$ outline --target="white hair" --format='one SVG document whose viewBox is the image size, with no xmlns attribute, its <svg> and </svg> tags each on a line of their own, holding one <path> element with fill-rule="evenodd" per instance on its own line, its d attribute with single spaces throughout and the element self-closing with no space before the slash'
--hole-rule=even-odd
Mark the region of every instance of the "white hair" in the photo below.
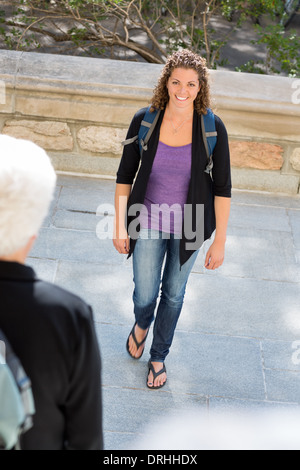
<svg viewBox="0 0 300 470">
<path fill-rule="evenodd" d="M 8 256 L 26 246 L 32 236 L 36 236 L 49 209 L 56 183 L 56 175 L 50 160 L 45 151 L 32 142 L 13 138 L 5 135 L 0 135 L 0 256 Z"/>
</svg>

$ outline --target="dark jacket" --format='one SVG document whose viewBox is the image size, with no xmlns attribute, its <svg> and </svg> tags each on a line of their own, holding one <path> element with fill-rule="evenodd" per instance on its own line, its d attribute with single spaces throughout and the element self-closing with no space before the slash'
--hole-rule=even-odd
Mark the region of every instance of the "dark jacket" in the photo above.
<svg viewBox="0 0 300 470">
<path fill-rule="evenodd" d="M 71 449 L 86 450 L 103 448 L 100 364 L 100 354 L 94 326 L 91 308 L 80 298 L 54 285 L 37 279 L 33 270 L 20 264 L 0 261 L 0 327 L 3 331 L 31 380 L 36 409 L 33 428 L 22 437 L 21 447 L 25 450 L 52 450 Z"/>
<path fill-rule="evenodd" d="M 192 206 L 193 216 L 192 226 L 194 233 L 198 222 L 195 217 L 197 205 L 204 205 L 204 220 L 202 224 L 204 228 L 204 239 L 198 247 L 206 240 L 210 238 L 216 227 L 214 204 L 214 196 L 231 198 L 231 177 L 229 149 L 227 132 L 223 123 L 219 117 L 215 116 L 216 129 L 218 133 L 217 143 L 213 155 L 214 166 L 211 176 L 205 172 L 207 158 L 202 135 L 201 124 L 201 118 L 195 110 L 193 123 L 192 156 L 191 176 L 187 200 L 186 204 Z M 147 187 L 159 141 L 160 129 L 163 119 L 164 113 L 163 111 L 148 144 L 148 150 L 144 152 L 139 172 L 135 177 L 140 165 L 140 157 L 139 146 L 135 143 L 125 146 L 123 154 L 117 174 L 117 183 L 132 185 L 136 178 L 128 203 L 128 212 L 132 206 L 143 204 L 145 198 Z M 145 115 L 147 108 L 143 108 L 133 117 L 126 139 L 132 138 L 138 134 L 141 122 Z M 183 234 L 180 245 L 180 261 L 182 266 L 196 250 L 187 249 L 187 242 L 194 241 Z M 137 227 L 135 221 L 139 213 L 127 217 L 127 224 L 130 234 L 130 225 Z M 133 252 L 137 240 L 131 237 L 129 257 Z"/>
</svg>

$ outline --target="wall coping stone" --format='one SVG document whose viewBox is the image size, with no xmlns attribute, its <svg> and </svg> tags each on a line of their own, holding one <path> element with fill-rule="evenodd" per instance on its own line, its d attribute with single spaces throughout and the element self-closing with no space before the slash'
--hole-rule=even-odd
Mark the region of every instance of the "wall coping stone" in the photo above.
<svg viewBox="0 0 300 470">
<path fill-rule="evenodd" d="M 151 98 L 153 89 L 163 66 L 154 64 L 141 63 L 60 55 L 0 50 L 0 80 L 4 80 L 7 86 L 18 89 L 35 91 L 89 95 L 124 98 L 144 101 Z M 240 111 L 271 113 L 277 112 L 281 115 L 288 115 L 300 118 L 300 107 L 292 103 L 293 85 L 295 79 L 278 76 L 271 76 L 216 70 L 210 70 L 212 93 L 218 108 L 223 108 Z"/>
</svg>

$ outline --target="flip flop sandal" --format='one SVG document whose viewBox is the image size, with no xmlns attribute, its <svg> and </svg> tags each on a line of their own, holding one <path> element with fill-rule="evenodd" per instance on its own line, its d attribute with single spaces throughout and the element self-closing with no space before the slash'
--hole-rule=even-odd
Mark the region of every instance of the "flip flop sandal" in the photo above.
<svg viewBox="0 0 300 470">
<path fill-rule="evenodd" d="M 153 376 L 153 384 L 155 380 L 155 379 L 164 373 L 168 372 L 166 370 L 165 364 L 163 364 L 163 368 L 158 372 L 155 371 L 154 367 L 151 362 L 151 359 L 148 364 L 149 370 L 146 384 L 149 389 L 155 390 L 163 388 L 166 384 L 167 381 L 163 384 L 157 387 L 151 386 L 148 385 L 148 379 L 150 371 L 152 372 Z"/>
<path fill-rule="evenodd" d="M 135 357 L 130 353 L 129 348 L 129 341 L 131 335 L 133 339 L 137 348 L 137 350 L 145 343 L 149 332 L 149 329 L 146 336 L 140 343 L 139 343 L 136 338 L 135 333 L 135 328 L 137 324 L 137 322 L 136 322 L 132 329 L 127 341 L 126 348 L 128 353 L 133 359 L 138 360 L 143 356 L 144 350 L 142 352 L 140 356 L 139 357 Z"/>
</svg>

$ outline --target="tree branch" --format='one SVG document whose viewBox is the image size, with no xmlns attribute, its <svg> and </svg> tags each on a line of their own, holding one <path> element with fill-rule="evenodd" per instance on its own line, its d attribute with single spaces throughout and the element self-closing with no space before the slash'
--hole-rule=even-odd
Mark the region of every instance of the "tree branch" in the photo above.
<svg viewBox="0 0 300 470">
<path fill-rule="evenodd" d="M 150 29 L 144 21 L 143 17 L 141 13 L 141 10 L 137 8 L 137 7 L 133 2 L 133 5 L 137 13 L 140 20 L 140 25 L 145 32 L 146 32 L 148 36 L 155 45 L 159 51 L 160 51 L 163 56 L 167 57 L 166 51 L 163 49 Z"/>
<path fill-rule="evenodd" d="M 20 43 L 21 41 L 24 37 L 27 32 L 34 27 L 34 25 L 39 23 L 48 19 L 48 17 L 42 17 L 36 20 L 28 26 L 26 27 L 27 26 L 20 24 L 16 24 L 20 27 L 24 27 L 25 29 L 24 31 L 18 40 L 16 48 L 16 50 L 19 50 Z M 60 17 L 52 17 L 52 19 L 60 19 L 65 18 L 67 17 L 63 17 L 59 16 Z"/>
</svg>

